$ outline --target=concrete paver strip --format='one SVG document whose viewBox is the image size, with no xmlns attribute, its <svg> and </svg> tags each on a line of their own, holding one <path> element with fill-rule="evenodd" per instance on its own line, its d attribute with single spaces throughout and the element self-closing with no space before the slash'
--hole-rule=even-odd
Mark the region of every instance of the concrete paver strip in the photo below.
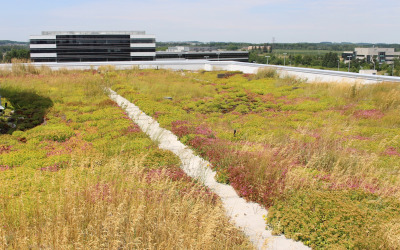
<svg viewBox="0 0 400 250">
<path fill-rule="evenodd" d="M 126 111 L 129 117 L 154 141 L 158 142 L 161 149 L 170 150 L 180 158 L 182 163 L 181 168 L 191 177 L 203 182 L 208 187 L 221 198 L 222 202 L 227 214 L 237 227 L 241 229 L 250 239 L 255 246 L 259 249 L 310 249 L 300 242 L 296 242 L 283 236 L 273 236 L 270 231 L 265 229 L 265 223 L 263 216 L 267 216 L 267 210 L 263 208 L 258 204 L 250 202 L 246 202 L 243 198 L 240 198 L 232 187 L 228 185 L 219 183 L 214 178 L 216 173 L 209 167 L 211 164 L 200 157 L 195 155 L 193 151 L 180 142 L 177 137 L 171 132 L 160 127 L 156 121 L 142 112 L 138 107 L 119 95 L 115 92 L 109 89 L 109 97 L 113 100 Z"/>
</svg>

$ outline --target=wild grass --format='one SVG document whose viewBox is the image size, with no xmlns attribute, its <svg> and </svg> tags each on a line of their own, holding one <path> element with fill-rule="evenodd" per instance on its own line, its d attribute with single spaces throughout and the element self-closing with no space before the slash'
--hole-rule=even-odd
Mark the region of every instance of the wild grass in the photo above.
<svg viewBox="0 0 400 250">
<path fill-rule="evenodd" d="M 260 68 L 254 76 L 255 81 L 256 80 L 266 78 L 274 78 L 279 76 L 276 70 L 275 69 L 267 68 L 262 68 L 261 70 Z"/>
<path fill-rule="evenodd" d="M 163 70 L 157 70 L 158 74 L 154 75 L 151 70 L 145 70 L 131 69 L 133 70 L 120 72 L 121 74 L 112 76 L 116 80 L 112 83 L 121 82 L 121 80 L 128 80 L 133 91 L 136 91 L 140 93 L 144 93 L 154 98 L 154 100 L 161 101 L 166 97 L 171 97 L 175 100 L 183 100 L 201 97 L 208 96 L 213 92 L 213 88 L 207 84 L 202 85 L 192 84 L 197 81 L 191 78 L 182 77 L 182 74 L 178 72 L 174 72 Z M 189 91 L 184 87 L 186 84 L 191 87 Z"/>
<path fill-rule="evenodd" d="M 88 247 L 99 248 L 155 248 L 159 249 L 184 248 L 211 249 L 252 248 L 240 233 L 228 222 L 222 208 L 213 195 L 199 185 L 194 184 L 178 170 L 159 169 L 150 171 L 141 165 L 139 160 L 114 157 L 97 162 L 93 161 L 88 165 L 84 163 L 84 159 L 75 159 L 74 166 L 55 172 L 36 172 L 24 177 L 23 182 L 31 186 L 31 190 L 27 190 L 19 195 L 9 194 L 1 200 L 2 210 L 0 236 L 0 245 L 4 248 L 84 248 Z M 8 180 L 2 179 L 2 190 L 13 187 Z M 9 170 L 8 177 L 13 173 L 20 177 L 17 169 Z"/>
<path fill-rule="evenodd" d="M 172 130 L 184 142 L 210 161 L 217 172 L 218 181 L 231 184 L 242 197 L 259 203 L 270 209 L 266 223 L 277 233 L 282 233 L 316 248 L 376 248 L 395 249 L 399 248 L 400 145 L 399 141 L 400 125 L 400 88 L 397 84 L 385 83 L 372 85 L 336 84 L 306 84 L 291 78 L 268 78 L 253 79 L 252 75 L 228 74 L 226 78 L 217 78 L 218 72 L 174 72 L 163 70 L 132 70 L 116 71 L 112 68 L 83 71 L 50 71 L 44 68 L 35 73 L 25 68 L 0 73 L 1 88 L 31 92 L 43 99 L 50 98 L 53 104 L 46 107 L 41 125 L 32 129 L 17 131 L 0 137 L 0 172 L 2 176 L 1 188 L 2 220 L 11 230 L 3 230 L 3 241 L 10 246 L 73 247 L 104 244 L 103 232 L 112 241 L 104 247 L 113 248 L 133 237 L 131 232 L 112 231 L 113 223 L 121 219 L 125 222 L 117 225 L 122 228 L 134 227 L 131 223 L 138 209 L 126 194 L 131 189 L 139 191 L 135 198 L 140 205 L 148 196 L 138 196 L 148 191 L 170 206 L 178 206 L 177 214 L 185 214 L 186 200 L 216 210 L 219 205 L 208 191 L 188 180 L 178 169 L 179 162 L 172 154 L 160 150 L 103 94 L 102 86 L 109 86 L 158 120 L 161 125 Z M 219 222 L 230 230 L 217 234 L 194 222 L 191 215 L 171 218 L 171 226 L 163 229 L 170 233 L 175 230 L 178 234 L 166 237 L 160 231 L 162 242 L 153 238 L 156 228 L 149 226 L 165 220 L 172 212 L 164 209 L 156 213 L 167 214 L 158 220 L 148 211 L 142 213 L 149 221 L 143 222 L 146 233 L 140 234 L 141 245 L 131 245 L 143 248 L 170 246 L 169 237 L 176 242 L 191 242 L 200 248 L 239 248 L 249 245 L 230 225 Z M 213 237 L 208 246 L 197 236 L 182 235 L 172 224 L 186 220 L 192 235 L 196 235 L 193 228 Z M 113 195 L 114 199 L 92 203 L 75 193 L 91 193 L 90 189 Z M 54 232 L 51 241 L 39 228 L 39 223 Z M 71 224 L 70 219 L 80 226 L 52 229 L 50 225 Z M 83 217 L 78 212 L 82 206 L 92 213 Z M 167 185 L 181 196 L 175 196 L 165 189 Z M 123 209 L 125 215 L 117 218 L 119 204 Z M 185 194 L 202 194 L 193 201 Z M 206 209 L 195 221 L 213 212 Z M 210 222 L 220 215 L 205 218 L 210 225 L 217 225 Z M 48 208 L 43 204 L 64 204 Z M 104 223 L 100 225 L 96 218 L 101 216 Z M 116 182 L 126 176 L 127 183 Z M 150 198 L 149 208 L 157 203 Z M 75 220 L 75 212 L 84 222 Z M 134 177 L 126 169 L 133 169 Z M 14 231 L 22 237 L 13 237 Z M 147 182 L 155 176 L 156 181 Z"/>
<path fill-rule="evenodd" d="M 170 152 L 159 149 L 120 108 L 103 93 L 103 86 L 120 76 L 110 68 L 105 71 L 62 71 L 54 72 L 44 69 L 34 72 L 22 68 L 1 75 L 0 86 L 4 89 L 13 89 L 5 94 L 18 96 L 18 91 L 33 93 L 31 103 L 40 99 L 51 100 L 52 105 L 43 106 L 43 102 L 36 103 L 43 109 L 43 119 L 36 127 L 20 129 L 0 136 L 0 247 L 6 249 L 81 248 L 190 249 L 249 249 L 254 248 L 239 230 L 233 227 L 225 216 L 220 200 L 211 192 L 185 175 L 179 167 L 180 160 Z M 125 74 L 135 74 L 135 69 Z M 30 108 L 29 102 L 25 107 Z"/>
<path fill-rule="evenodd" d="M 270 212 L 266 222 L 278 233 L 284 233 L 311 246 L 319 248 L 398 248 L 396 224 L 391 223 L 399 219 L 399 207 L 396 200 L 400 197 L 399 181 L 400 177 L 400 147 L 398 135 L 400 131 L 399 106 L 400 97 L 399 86 L 390 82 L 372 85 L 358 85 L 343 83 L 317 84 L 306 84 L 292 78 L 266 78 L 254 79 L 252 75 L 234 74 L 222 79 L 217 77 L 218 72 L 187 73 L 183 77 L 174 72 L 160 71 L 142 71 L 148 78 L 131 78 L 120 73 L 119 80 L 112 87 L 127 98 L 133 101 L 148 114 L 153 115 L 163 126 L 171 129 L 184 142 L 210 161 L 217 172 L 218 180 L 232 185 L 241 196 L 266 206 Z M 174 88 L 182 87 L 190 98 L 176 98 L 171 101 L 155 98 L 161 94 L 155 88 L 152 92 L 145 90 L 151 79 L 159 77 L 158 84 L 174 83 Z M 204 86 L 211 88 L 201 96 L 197 89 Z M 174 95 L 174 89 L 162 90 L 163 95 Z M 361 229 L 348 221 L 355 221 L 364 225 Z M 292 204 L 305 204 L 310 204 L 301 209 Z M 387 233 L 387 225 L 393 225 L 394 229 Z M 314 208 L 319 210 L 314 215 L 308 213 Z M 357 216 L 358 212 L 367 216 Z M 344 207 L 338 210 L 335 206 Z M 386 204 L 377 206 L 370 204 Z"/>
</svg>

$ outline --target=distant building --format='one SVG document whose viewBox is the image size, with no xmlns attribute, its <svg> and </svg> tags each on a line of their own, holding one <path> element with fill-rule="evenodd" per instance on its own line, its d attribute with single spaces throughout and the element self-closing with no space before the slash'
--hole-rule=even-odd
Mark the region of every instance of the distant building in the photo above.
<svg viewBox="0 0 400 250">
<path fill-rule="evenodd" d="M 375 75 L 377 75 L 377 70 L 360 70 L 359 73 L 360 74 Z"/>
<path fill-rule="evenodd" d="M 209 52 L 217 50 L 211 47 L 195 47 L 181 46 L 177 46 L 175 47 L 170 47 L 165 51 L 168 52 Z"/>
<path fill-rule="evenodd" d="M 248 45 L 247 50 L 251 51 L 249 50 L 261 50 L 269 52 L 271 52 L 271 48 L 273 47 L 270 46 L 249 46 Z"/>
<path fill-rule="evenodd" d="M 143 31 L 97 31 L 99 32 L 89 31 L 86 32 L 82 31 L 51 31 L 47 32 L 45 31 L 40 35 L 34 35 L 30 36 L 30 54 L 32 62 L 84 62 L 107 61 L 130 61 L 155 60 L 156 55 L 155 50 L 155 35 L 148 35 Z"/>
<path fill-rule="evenodd" d="M 246 51 L 221 51 L 199 52 L 177 52 L 157 51 L 156 54 L 156 60 L 192 60 L 197 59 L 217 61 L 231 61 L 248 62 L 249 58 L 249 53 Z"/>
<path fill-rule="evenodd" d="M 394 60 L 395 59 L 400 57 L 400 52 L 395 52 L 395 48 L 380 48 L 375 47 L 371 48 L 355 48 L 354 52 L 349 51 L 345 52 L 342 53 L 342 57 L 345 61 L 345 63 L 347 63 L 349 59 L 349 55 L 353 60 L 355 58 L 361 60 L 365 60 L 369 62 L 373 61 L 380 64 L 382 63 L 393 64 Z"/>
<path fill-rule="evenodd" d="M 353 59 L 354 55 L 354 52 L 352 51 L 345 51 L 342 53 L 342 57 L 344 61 L 344 63 L 348 63 L 348 61 Z"/>
<path fill-rule="evenodd" d="M 216 50 L 211 47 L 197 47 L 179 46 L 174 47 L 170 47 L 165 51 L 160 51 L 156 52 L 156 59 L 159 60 L 193 60 L 195 59 L 228 61 L 226 60 L 235 61 L 248 62 L 249 57 L 249 53 L 246 51 L 220 51 Z"/>
</svg>

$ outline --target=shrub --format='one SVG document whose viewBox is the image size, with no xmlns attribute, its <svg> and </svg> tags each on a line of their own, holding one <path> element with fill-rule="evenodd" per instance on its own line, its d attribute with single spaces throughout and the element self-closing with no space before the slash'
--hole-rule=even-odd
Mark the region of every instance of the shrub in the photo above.
<svg viewBox="0 0 400 250">
<path fill-rule="evenodd" d="M 69 127 L 63 124 L 50 124 L 43 126 L 39 126 L 26 132 L 26 136 L 28 140 L 31 139 L 36 138 L 40 140 L 40 141 L 45 140 L 50 140 L 54 141 L 63 142 L 67 140 L 73 136 L 74 135 L 74 131 Z"/>
<path fill-rule="evenodd" d="M 288 193 L 284 201 L 278 203 L 269 209 L 267 220 L 268 225 L 272 227 L 275 234 L 282 234 L 293 239 L 302 241 L 313 248 L 323 249 L 325 248 L 330 249 L 343 247 L 349 249 L 389 249 L 392 243 L 381 237 L 384 233 L 382 226 L 386 221 L 400 217 L 394 208 L 400 204 L 391 200 L 384 200 L 374 195 L 368 194 L 358 191 L 335 191 L 305 190 L 297 193 Z"/>
<path fill-rule="evenodd" d="M 253 79 L 257 80 L 267 78 L 275 78 L 279 77 L 278 73 L 277 73 L 276 69 L 266 68 L 262 68 L 258 70 L 256 74 L 255 74 Z"/>
<path fill-rule="evenodd" d="M 240 113 L 243 114 L 247 114 L 249 111 L 249 107 L 247 105 L 241 104 L 239 105 L 235 108 L 235 111 Z"/>
</svg>

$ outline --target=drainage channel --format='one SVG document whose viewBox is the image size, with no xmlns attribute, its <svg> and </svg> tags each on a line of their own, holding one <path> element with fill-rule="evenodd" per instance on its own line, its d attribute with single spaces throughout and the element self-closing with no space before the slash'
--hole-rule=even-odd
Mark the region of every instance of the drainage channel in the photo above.
<svg viewBox="0 0 400 250">
<path fill-rule="evenodd" d="M 247 202 L 242 198 L 240 198 L 232 187 L 228 185 L 219 183 L 214 178 L 216 173 L 210 169 L 210 163 L 199 157 L 194 152 L 179 141 L 177 137 L 171 131 L 161 128 L 157 122 L 149 116 L 144 113 L 136 106 L 110 89 L 107 89 L 108 93 L 111 99 L 124 109 L 130 118 L 154 141 L 158 143 L 159 148 L 171 151 L 179 157 L 182 163 L 181 167 L 185 172 L 189 176 L 200 181 L 220 197 L 227 214 L 230 218 L 232 222 L 246 234 L 257 249 L 269 249 L 273 250 L 284 249 L 310 249 L 300 242 L 296 242 L 283 236 L 276 236 L 272 235 L 271 231 L 265 229 L 266 225 L 263 216 L 267 216 L 267 210 L 263 208 L 257 203 Z"/>
</svg>

